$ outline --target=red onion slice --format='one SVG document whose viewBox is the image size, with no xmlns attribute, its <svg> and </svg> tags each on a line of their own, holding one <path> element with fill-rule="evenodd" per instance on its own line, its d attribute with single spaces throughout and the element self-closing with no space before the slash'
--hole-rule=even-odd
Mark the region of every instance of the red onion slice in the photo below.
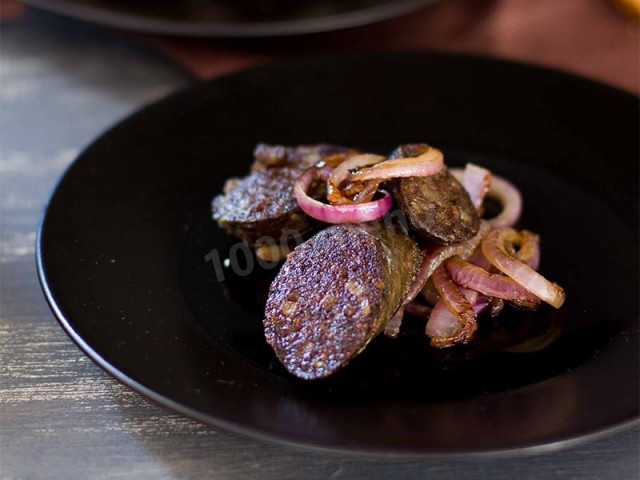
<svg viewBox="0 0 640 480">
<path fill-rule="evenodd" d="M 355 172 L 349 173 L 348 180 L 352 182 L 358 182 L 370 180 L 384 180 L 392 178 L 405 177 L 416 177 L 433 175 L 439 172 L 444 166 L 444 158 L 442 152 L 432 147 L 424 153 L 417 157 L 388 160 L 368 168 L 361 169 Z"/>
<path fill-rule="evenodd" d="M 463 186 L 469 194 L 473 204 L 479 212 L 482 208 L 483 200 L 488 191 L 489 191 L 492 179 L 491 172 L 484 168 L 478 166 L 472 163 L 467 163 L 465 167 L 461 182 Z"/>
<path fill-rule="evenodd" d="M 527 265 L 534 270 L 538 271 L 540 260 L 540 249 L 539 245 L 540 241 L 540 236 L 532 232 L 523 229 L 520 233 L 522 238 L 520 248 L 516 254 L 516 258 Z"/>
<path fill-rule="evenodd" d="M 489 232 L 490 228 L 487 222 L 481 221 L 478 233 L 472 238 L 460 243 L 440 247 L 436 247 L 433 251 L 426 255 L 405 300 L 405 304 L 414 299 L 419 292 L 423 289 L 426 283 L 438 266 L 439 266 L 447 259 L 455 255 L 457 255 L 464 259 L 468 258 L 476 249 L 486 234 Z"/>
<path fill-rule="evenodd" d="M 386 160 L 386 157 L 373 154 L 361 154 L 348 158 L 335 167 L 328 179 L 328 183 L 335 188 L 339 188 L 343 181 L 349 176 L 350 170 L 367 166 L 374 165 Z"/>
<path fill-rule="evenodd" d="M 430 254 L 425 255 L 417 274 L 402 304 L 401 309 L 406 307 L 414 300 L 418 293 L 422 292 L 424 298 L 431 304 L 435 304 L 440 297 L 439 293 L 431 283 L 429 291 L 424 291 L 427 287 L 427 282 L 432 276 L 434 272 L 444 261 L 453 256 L 457 255 L 465 259 L 469 257 L 478 247 L 483 238 L 490 230 L 490 228 L 487 222 L 481 221 L 478 233 L 472 238 L 460 243 L 441 247 L 436 247 Z M 390 320 L 390 323 L 388 336 L 394 336 L 395 326 Z M 399 317 L 401 322 L 402 316 Z"/>
<path fill-rule="evenodd" d="M 398 335 L 402 324 L 404 313 L 404 308 L 402 305 L 387 323 L 384 329 L 384 335 L 391 338 L 396 338 Z"/>
<path fill-rule="evenodd" d="M 357 223 L 374 220 L 383 216 L 391 210 L 392 206 L 392 199 L 389 193 L 385 191 L 380 191 L 384 196 L 378 200 L 359 204 L 345 205 L 328 205 L 312 198 L 306 193 L 312 181 L 317 177 L 325 179 L 328 177 L 332 169 L 328 166 L 321 169 L 312 168 L 306 171 L 294 184 L 294 194 L 301 209 L 308 215 L 318 220 L 328 223 Z"/>
<path fill-rule="evenodd" d="M 438 292 L 435 288 L 432 281 L 428 280 L 427 281 L 421 291 L 421 296 L 426 300 L 429 305 L 434 305 L 440 300 L 440 296 Z"/>
<path fill-rule="evenodd" d="M 450 338 L 455 336 L 462 328 L 460 319 L 447 307 L 443 300 L 439 300 L 433 308 L 426 325 L 425 332 L 432 340 L 436 338 Z"/>
<path fill-rule="evenodd" d="M 446 267 L 454 282 L 463 287 L 474 290 L 488 296 L 495 297 L 514 302 L 518 306 L 529 308 L 535 308 L 540 303 L 537 297 L 508 277 L 500 274 L 492 274 L 481 268 L 462 260 L 458 257 L 453 257 L 445 263 Z"/>
<path fill-rule="evenodd" d="M 415 301 L 413 301 L 408 303 L 405 307 L 405 312 L 409 315 L 427 320 L 428 320 L 433 308 Z"/>
<path fill-rule="evenodd" d="M 482 251 L 479 247 L 472 255 L 468 257 L 467 261 L 472 264 L 485 270 L 489 272 L 492 268 L 491 264 L 486 258 L 482 252 Z"/>
<path fill-rule="evenodd" d="M 439 300 L 431 311 L 425 331 L 426 334 L 431 337 L 443 337 L 452 336 L 460 327 L 460 319 L 448 308 L 443 300 Z M 460 288 L 460 290 L 470 302 L 473 301 L 472 307 L 476 316 L 480 315 L 490 304 L 490 298 L 468 289 Z M 408 305 L 415 305 L 415 301 Z"/>
<path fill-rule="evenodd" d="M 473 309 L 476 316 L 480 315 L 486 308 L 492 305 L 491 300 L 493 299 L 479 293 L 478 294 L 472 306 Z"/>
<path fill-rule="evenodd" d="M 441 265 L 433 274 L 434 284 L 442 299 L 435 306 L 432 315 L 436 314 L 436 320 L 432 325 L 431 318 L 427 324 L 425 331 L 431 338 L 431 345 L 440 348 L 448 347 L 461 343 L 467 343 L 473 336 L 477 328 L 476 315 L 473 309 L 474 298 L 471 302 L 452 280 L 445 267 Z M 438 316 L 440 311 L 437 306 L 442 302 L 453 315 L 455 322 L 451 321 L 447 324 L 442 323 Z M 477 297 L 477 292 L 472 292 L 471 295 L 475 294 Z"/>
<path fill-rule="evenodd" d="M 510 228 L 503 228 L 491 231 L 482 242 L 482 251 L 489 261 L 503 273 L 528 290 L 537 297 L 556 308 L 560 308 L 565 300 L 565 294 L 562 288 L 556 284 L 549 281 L 530 267 L 508 253 L 507 243 L 520 244 L 522 240 L 521 234 Z"/>
<path fill-rule="evenodd" d="M 433 308 L 430 315 L 425 329 L 425 333 L 432 338 L 444 338 L 453 336 L 461 327 L 460 320 L 447 306 L 444 300 L 439 300 Z M 490 304 L 489 298 L 472 290 L 464 288 L 459 288 L 468 301 L 472 304 L 472 309 L 476 316 L 480 315 Z"/>
<path fill-rule="evenodd" d="M 327 198 L 331 204 L 335 205 L 344 204 L 358 203 L 359 198 L 365 198 L 370 199 L 378 188 L 379 182 L 368 182 L 369 184 L 363 184 L 363 191 L 356 194 L 352 200 L 343 194 L 340 187 L 349 175 L 350 170 L 366 166 L 374 165 L 386 160 L 386 157 L 372 154 L 360 154 L 348 158 L 337 165 L 332 172 L 327 181 Z"/>
<path fill-rule="evenodd" d="M 362 203 L 370 201 L 378 191 L 381 182 L 377 181 L 369 181 L 367 182 L 347 183 L 344 187 L 338 190 L 333 190 L 333 195 L 328 195 L 327 200 L 333 204 L 343 204 Z M 336 203 L 336 197 L 338 200 Z"/>
<path fill-rule="evenodd" d="M 494 218 L 487 220 L 492 227 L 496 228 L 509 227 L 514 225 L 520 217 L 522 210 L 522 197 L 518 189 L 512 183 L 497 175 L 492 174 L 490 187 L 487 195 L 498 200 L 502 204 L 503 208 L 502 212 Z M 449 172 L 464 185 L 465 170 L 460 169 L 450 169 Z M 466 190 L 472 198 L 473 191 Z"/>
<path fill-rule="evenodd" d="M 500 228 L 513 226 L 519 219 L 522 211 L 522 198 L 520 192 L 512 183 L 501 177 L 494 175 L 488 195 L 499 200 L 503 206 L 502 212 L 497 216 L 488 220 L 489 224 L 495 228 Z"/>
</svg>

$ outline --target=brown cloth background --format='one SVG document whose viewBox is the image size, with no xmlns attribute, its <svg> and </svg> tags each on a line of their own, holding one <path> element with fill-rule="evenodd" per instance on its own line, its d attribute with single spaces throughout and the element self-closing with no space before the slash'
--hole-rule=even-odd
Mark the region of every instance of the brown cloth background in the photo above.
<svg viewBox="0 0 640 480">
<path fill-rule="evenodd" d="M 208 78 L 254 64 L 301 55 L 367 50 L 434 49 L 448 51 L 483 54 L 531 62 L 570 71 L 603 81 L 635 93 L 640 92 L 640 30 L 636 21 L 624 15 L 607 0 L 445 0 L 438 4 L 407 16 L 378 24 L 340 32 L 276 39 L 245 40 L 183 39 L 160 37 L 144 37 L 145 41 L 151 43 L 165 52 L 200 78 Z"/>
</svg>

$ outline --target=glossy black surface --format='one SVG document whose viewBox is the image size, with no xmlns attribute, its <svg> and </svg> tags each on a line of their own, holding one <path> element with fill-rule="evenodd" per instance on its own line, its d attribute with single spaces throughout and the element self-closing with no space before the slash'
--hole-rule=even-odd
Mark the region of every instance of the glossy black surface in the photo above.
<svg viewBox="0 0 640 480">
<path fill-rule="evenodd" d="M 122 0 L 24 0 L 26 4 L 53 12 L 88 21 L 135 31 L 185 36 L 218 37 L 262 37 L 295 35 L 331 31 L 364 25 L 392 18 L 415 11 L 439 0 L 305 0 L 239 1 L 233 0 L 204 1 L 198 0 L 165 0 L 152 2 L 147 0 L 126 1 Z"/>
<path fill-rule="evenodd" d="M 638 413 L 638 98 L 570 75 L 496 60 L 436 54 L 408 53 L 317 58 L 273 65 L 229 76 L 175 95 L 131 117 L 98 139 L 67 172 L 48 205 L 39 238 L 38 259 L 45 294 L 65 329 L 93 359 L 125 383 L 165 405 L 221 428 L 302 445 L 383 455 L 473 453 L 555 446 L 636 420 Z M 204 258 L 214 249 L 224 260 L 234 242 L 209 221 L 209 203 L 227 177 L 246 172 L 254 144 L 261 141 L 276 143 L 343 143 L 384 153 L 400 142 L 427 141 L 443 148 L 449 165 L 460 165 L 469 160 L 488 166 L 520 186 L 525 203 L 522 225 L 542 235 L 542 274 L 564 286 L 568 299 L 560 313 L 546 307 L 536 314 L 511 311 L 496 321 L 485 319 L 475 344 L 445 352 L 429 349 L 419 321 L 407 319 L 405 333 L 396 341 L 380 338 L 337 376 L 311 384 L 288 376 L 261 337 L 261 310 L 272 270 L 255 270 L 245 277 L 223 268 L 225 280 L 218 283 L 212 262 Z"/>
</svg>

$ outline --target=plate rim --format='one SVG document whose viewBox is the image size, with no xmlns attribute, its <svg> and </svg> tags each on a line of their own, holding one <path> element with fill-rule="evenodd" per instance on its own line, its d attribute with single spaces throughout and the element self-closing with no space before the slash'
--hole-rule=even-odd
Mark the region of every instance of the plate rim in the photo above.
<svg viewBox="0 0 640 480">
<path fill-rule="evenodd" d="M 45 11 L 96 24 L 138 32 L 187 37 L 258 38 L 283 37 L 337 31 L 373 24 L 399 17 L 440 2 L 441 0 L 399 0 L 369 7 L 361 10 L 317 18 L 271 22 L 243 22 L 227 24 L 219 22 L 205 22 L 201 24 L 171 20 L 124 12 L 117 9 L 109 9 L 99 6 L 88 5 L 76 0 L 58 0 L 54 3 L 44 0 L 20 0 L 27 5 Z"/>
<path fill-rule="evenodd" d="M 361 448 L 332 447 L 312 441 L 300 443 L 260 429 L 199 412 L 143 385 L 107 361 L 83 339 L 59 308 L 51 291 L 44 266 L 42 238 L 50 204 L 68 173 L 96 142 L 127 121 L 154 106 L 191 91 L 201 89 L 218 80 L 258 70 L 268 69 L 275 65 L 289 64 L 313 61 L 325 61 L 338 58 L 365 57 L 373 55 L 394 56 L 417 54 L 424 56 L 449 57 L 487 61 L 491 63 L 508 64 L 540 70 L 599 88 L 640 102 L 640 96 L 617 87 L 586 77 L 562 70 L 533 64 L 490 56 L 413 50 L 405 50 L 397 52 L 353 52 L 337 55 L 316 55 L 255 66 L 219 76 L 206 82 L 198 82 L 179 89 L 163 98 L 139 108 L 107 127 L 87 144 L 59 176 L 44 206 L 38 225 L 35 244 L 35 257 L 38 279 L 48 305 L 60 325 L 81 351 L 102 369 L 121 383 L 160 406 L 206 425 L 253 439 L 269 442 L 303 451 L 312 451 L 335 455 L 346 455 L 376 459 L 406 459 L 497 458 L 534 455 L 568 448 L 633 428 L 640 424 L 640 416 L 611 424 L 588 432 L 557 440 L 530 445 L 503 448 L 475 449 L 445 447 L 441 450 L 384 449 L 375 447 Z"/>
</svg>

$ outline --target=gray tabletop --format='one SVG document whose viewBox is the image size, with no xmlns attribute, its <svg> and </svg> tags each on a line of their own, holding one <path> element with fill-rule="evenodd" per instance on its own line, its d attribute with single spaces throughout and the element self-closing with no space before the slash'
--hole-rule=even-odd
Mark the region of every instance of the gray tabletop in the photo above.
<svg viewBox="0 0 640 480">
<path fill-rule="evenodd" d="M 144 478 L 149 479 L 205 478 L 227 479 L 340 478 L 420 478 L 493 479 L 530 478 L 639 479 L 639 429 L 635 427 L 560 451 L 518 458 L 458 459 L 419 461 L 385 461 L 327 455 L 271 444 L 219 431 L 162 409 L 115 381 L 87 358 L 61 330 L 45 302 L 37 279 L 34 257 L 36 229 L 44 205 L 59 176 L 80 151 L 105 129 L 141 106 L 190 83 L 190 78 L 159 56 L 107 31 L 44 14 L 29 13 L 20 23 L 2 26 L 0 73 L 0 445 L 0 479 Z"/>
</svg>

